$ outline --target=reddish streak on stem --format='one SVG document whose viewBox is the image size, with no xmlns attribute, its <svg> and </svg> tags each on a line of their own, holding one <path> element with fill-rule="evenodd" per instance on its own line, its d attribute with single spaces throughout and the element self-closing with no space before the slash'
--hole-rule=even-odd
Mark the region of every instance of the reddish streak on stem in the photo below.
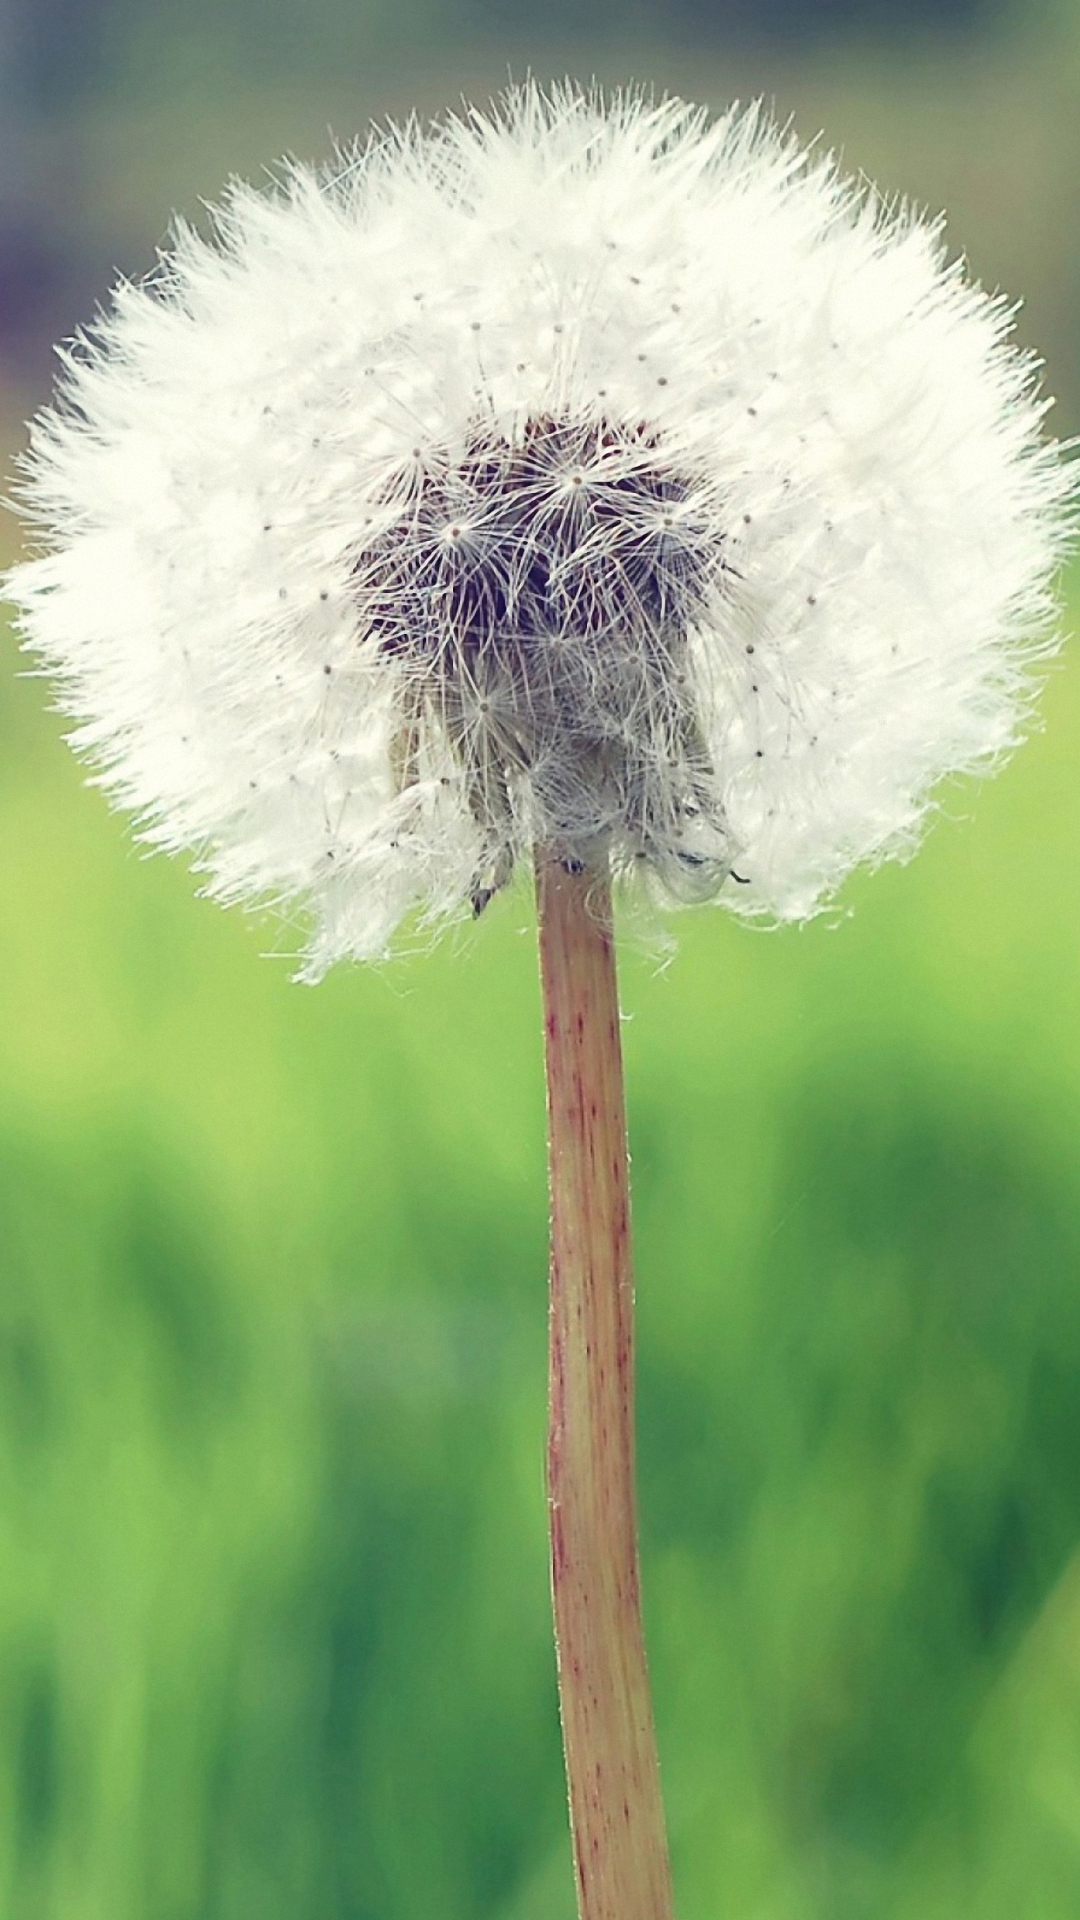
<svg viewBox="0 0 1080 1920">
<path fill-rule="evenodd" d="M 551 1205 L 550 1380 L 548 1471 L 552 1582 L 561 1711 L 581 1920 L 672 1920 L 672 1895 L 640 1610 L 634 1465 L 633 1388 L 633 1290 L 623 1080 L 609 883 L 606 874 L 571 872 L 543 852 L 536 859 L 548 1090 Z"/>
</svg>

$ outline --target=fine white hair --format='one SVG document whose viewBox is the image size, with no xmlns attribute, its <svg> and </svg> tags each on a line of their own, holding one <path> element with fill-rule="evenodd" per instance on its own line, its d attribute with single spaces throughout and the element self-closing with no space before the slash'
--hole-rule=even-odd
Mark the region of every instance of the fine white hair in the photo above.
<svg viewBox="0 0 1080 1920">
<path fill-rule="evenodd" d="M 477 913 L 535 842 L 640 878 L 662 903 L 708 898 L 775 921 L 813 915 L 854 865 L 911 850 L 942 775 L 990 769 L 1015 742 L 1030 708 L 1033 668 L 1055 645 L 1054 573 L 1070 526 L 1071 472 L 1042 429 L 1034 363 L 1010 344 L 1011 311 L 945 260 L 941 227 L 883 203 L 750 108 L 712 119 L 680 102 L 583 92 L 515 90 L 493 112 L 387 131 L 320 172 L 292 164 L 269 192 L 233 185 L 204 239 L 183 224 L 147 282 L 118 286 L 108 313 L 66 353 L 59 401 L 35 422 L 21 501 L 45 535 L 44 550 L 7 576 L 26 640 L 57 678 L 75 742 L 151 844 L 191 851 L 217 898 L 304 908 L 311 924 L 308 978 L 342 957 L 384 954 L 402 920 Z"/>
</svg>

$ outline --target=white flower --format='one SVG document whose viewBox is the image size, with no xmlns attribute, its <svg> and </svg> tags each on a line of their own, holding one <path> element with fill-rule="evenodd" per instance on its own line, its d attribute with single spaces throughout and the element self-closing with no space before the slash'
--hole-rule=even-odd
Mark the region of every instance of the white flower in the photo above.
<svg viewBox="0 0 1080 1920">
<path fill-rule="evenodd" d="M 566 87 L 546 100 L 532 88 L 510 95 L 499 114 L 383 136 L 323 175 L 296 166 L 270 194 L 234 187 L 207 242 L 185 227 L 147 285 L 119 287 L 109 316 L 68 356 L 60 404 L 36 423 L 24 492 L 51 550 L 8 576 L 29 643 L 59 676 L 75 739 L 153 844 L 192 850 L 219 898 L 306 904 L 315 925 L 308 970 L 384 950 L 404 915 L 478 911 L 533 842 L 644 874 L 663 900 L 707 898 L 782 920 L 811 915 L 855 863 L 909 850 L 942 774 L 986 767 L 1015 742 L 1027 705 L 1031 662 L 1053 646 L 1052 576 L 1068 523 L 1069 475 L 1055 447 L 1042 443 L 1032 364 L 1007 344 L 1009 312 L 944 263 L 940 231 L 854 187 L 749 111 L 710 122 L 680 103 L 601 99 Z"/>
</svg>

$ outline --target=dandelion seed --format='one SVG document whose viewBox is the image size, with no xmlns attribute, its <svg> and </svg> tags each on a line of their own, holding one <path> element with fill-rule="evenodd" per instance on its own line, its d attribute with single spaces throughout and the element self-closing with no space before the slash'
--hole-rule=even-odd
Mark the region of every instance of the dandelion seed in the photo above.
<svg viewBox="0 0 1080 1920">
<path fill-rule="evenodd" d="M 709 122 L 679 103 L 603 102 L 567 88 L 546 101 L 530 89 L 511 97 L 499 116 L 386 135 L 324 175 L 294 167 L 273 195 L 235 188 L 209 242 L 187 229 L 150 283 L 119 288 L 110 314 L 67 355 L 60 404 L 37 422 L 23 492 L 51 551 L 8 577 L 28 642 L 56 672 L 82 748 L 154 844 L 193 850 L 221 899 L 299 901 L 311 914 L 310 977 L 341 957 L 384 953 L 410 909 L 436 921 L 499 889 L 538 842 L 637 876 L 663 905 L 707 898 L 780 921 L 812 915 L 855 863 L 909 851 L 940 775 L 991 766 L 1016 739 L 1028 706 L 1030 667 L 1049 647 L 1068 478 L 1053 449 L 1041 443 L 1032 365 L 1005 342 L 1010 314 L 944 262 L 938 229 L 884 210 L 750 111 Z M 769 666 L 753 742 L 739 660 L 751 635 Z M 256 531 L 275 525 L 281 610 L 268 617 Z M 312 707 L 304 663 L 331 645 L 338 693 Z M 439 261 L 439 299 L 423 302 L 409 281 L 416 259 Z M 460 348 L 480 289 L 487 318 L 482 361 Z M 302 776 L 287 806 L 247 800 L 251 777 L 279 794 L 289 771 Z M 659 403 L 649 360 L 660 344 L 680 372 Z M 331 749 L 347 751 L 361 771 L 345 810 Z M 470 523 L 457 555 L 436 537 L 439 513 Z M 395 779 L 395 738 L 416 730 L 409 785 Z M 327 817 L 336 821 L 336 875 L 322 867 Z M 576 463 L 581 508 L 564 505 L 563 478 Z M 481 684 L 493 697 L 481 725 L 468 703 Z M 655 510 L 671 507 L 676 523 L 658 539 Z M 331 578 L 334 614 L 313 618 Z"/>
</svg>

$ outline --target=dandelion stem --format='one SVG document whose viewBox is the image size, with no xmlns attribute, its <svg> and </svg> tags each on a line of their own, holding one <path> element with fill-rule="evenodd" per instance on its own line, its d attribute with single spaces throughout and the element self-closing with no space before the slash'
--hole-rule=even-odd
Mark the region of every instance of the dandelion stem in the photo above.
<svg viewBox="0 0 1080 1920">
<path fill-rule="evenodd" d="M 633 1288 L 622 1064 L 609 880 L 606 873 L 570 870 L 549 853 L 536 858 L 549 1114 L 551 1222 L 548 1484 L 553 1602 L 562 1721 L 580 1920 L 672 1920 L 672 1893 L 640 1608 L 633 1428 Z"/>
</svg>

